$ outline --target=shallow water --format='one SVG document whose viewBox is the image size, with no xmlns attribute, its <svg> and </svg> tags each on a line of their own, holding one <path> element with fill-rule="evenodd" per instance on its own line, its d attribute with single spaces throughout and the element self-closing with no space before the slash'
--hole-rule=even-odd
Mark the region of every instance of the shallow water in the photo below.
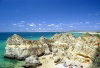
<svg viewBox="0 0 100 68">
<path fill-rule="evenodd" d="M 23 61 L 19 61 L 17 60 L 4 58 L 3 56 L 5 52 L 5 48 L 6 44 L 5 41 L 6 43 L 7 38 L 11 37 L 13 34 L 17 34 L 23 37 L 24 38 L 31 40 L 37 40 L 41 37 L 39 36 L 43 36 L 49 39 L 55 34 L 58 33 L 58 34 L 62 32 L 1 32 L 0 35 L 0 68 L 19 68 L 20 65 L 23 64 Z M 84 34 L 77 33 L 71 33 L 76 36 L 75 37 L 81 36 Z"/>
</svg>

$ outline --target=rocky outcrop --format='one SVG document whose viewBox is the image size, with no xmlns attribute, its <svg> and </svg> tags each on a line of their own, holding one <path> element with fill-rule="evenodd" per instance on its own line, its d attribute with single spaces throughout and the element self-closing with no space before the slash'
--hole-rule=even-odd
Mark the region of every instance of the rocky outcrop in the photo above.
<svg viewBox="0 0 100 68">
<path fill-rule="evenodd" d="M 69 48 L 69 46 L 74 46 L 75 44 L 75 37 L 70 33 L 65 33 L 61 34 L 55 34 L 50 40 L 54 41 L 53 45 L 55 45 L 52 47 L 56 47 L 52 49 L 55 50 L 55 48 L 57 52 L 57 49 L 61 50 L 65 50 Z"/>
<path fill-rule="evenodd" d="M 73 68 L 77 67 L 75 68 L 93 68 L 93 67 L 97 68 L 99 64 L 100 60 L 99 62 L 100 54 L 100 38 L 99 38 L 96 36 L 92 34 L 87 34 L 83 36 L 81 36 L 77 38 L 75 38 L 72 34 L 68 33 L 64 33 L 62 34 L 56 34 L 49 40 L 44 37 L 40 37 L 40 40 L 27 40 L 23 38 L 18 35 L 16 35 L 16 34 L 9 38 L 8 39 L 6 43 L 7 43 L 5 57 L 13 58 L 18 59 L 25 59 L 25 63 L 24 67 L 37 68 L 69 68 L 67 67 L 71 68 L 73 67 Z M 42 66 L 39 66 L 40 65 Z"/>
<path fill-rule="evenodd" d="M 61 34 L 56 34 L 52 37 L 51 37 L 50 41 L 51 40 L 55 42 L 58 42 L 61 43 L 59 42 L 64 43 L 68 43 L 69 41 L 69 43 L 74 40 L 75 40 L 75 37 L 70 33 L 65 33 Z"/>
<path fill-rule="evenodd" d="M 97 54 L 98 54 L 100 53 L 96 50 L 99 48 L 100 48 L 99 44 L 100 42 L 97 40 L 100 40 L 100 39 L 92 35 L 88 35 L 90 36 L 84 36 L 77 38 L 76 37 L 75 44 L 76 45 L 69 47 L 70 48 L 66 51 L 69 53 L 67 54 L 69 57 L 69 59 L 73 60 L 71 59 L 79 61 L 82 63 L 92 63 L 95 58 Z"/>
<path fill-rule="evenodd" d="M 5 42 L 9 45 L 20 45 L 23 40 L 26 40 L 20 36 L 16 34 L 15 33 L 12 37 L 8 38 L 9 39 Z"/>
<path fill-rule="evenodd" d="M 7 43 L 6 41 L 7 45 L 5 49 L 6 49 L 6 52 L 4 56 L 10 58 L 20 59 L 24 59 L 32 55 L 34 55 L 41 56 L 41 55 L 50 53 L 48 45 L 50 43 L 48 43 L 46 38 L 42 37 L 41 36 L 40 40 L 28 40 L 24 39 L 18 35 L 16 34 L 15 33 L 12 37 L 8 38 Z"/>
<path fill-rule="evenodd" d="M 27 68 L 35 68 L 40 65 L 41 65 L 41 64 L 38 57 L 35 55 L 31 55 L 31 56 L 25 59 L 25 63 L 24 67 Z"/>
<path fill-rule="evenodd" d="M 96 65 L 96 63 L 99 63 L 94 60 L 97 59 L 97 55 L 100 59 L 100 38 L 97 37 L 91 34 L 86 35 L 76 38 L 75 38 L 70 34 L 64 34 L 63 36 L 63 33 L 61 37 L 61 34 L 59 38 L 57 38 L 54 36 L 53 39 L 57 39 L 55 41 L 55 43 L 53 43 L 56 47 L 57 45 L 58 53 L 58 54 L 62 55 L 62 53 L 65 57 L 62 59 L 67 60 L 65 59 L 70 60 L 71 63 L 75 62 L 73 61 L 80 63 L 81 66 L 82 64 L 83 68 L 87 68 L 90 67 L 91 68 L 91 66 L 95 61 L 95 64 L 93 65 Z M 58 35 L 56 36 L 58 37 Z M 99 58 L 98 60 L 100 60 Z"/>
</svg>

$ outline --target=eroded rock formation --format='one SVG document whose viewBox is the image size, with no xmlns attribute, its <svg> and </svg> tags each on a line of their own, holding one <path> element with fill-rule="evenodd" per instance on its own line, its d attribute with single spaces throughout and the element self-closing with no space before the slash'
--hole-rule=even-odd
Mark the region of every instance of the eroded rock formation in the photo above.
<svg viewBox="0 0 100 68">
<path fill-rule="evenodd" d="M 31 56 L 25 59 L 25 63 L 24 67 L 27 68 L 27 67 L 30 68 L 35 68 L 40 65 L 41 65 L 41 64 L 38 57 L 35 55 L 31 55 Z"/>
<path fill-rule="evenodd" d="M 25 63 L 24 67 L 43 68 L 68 68 L 72 67 L 81 68 L 93 68 L 95 67 L 96 68 L 100 66 L 98 65 L 100 61 L 99 62 L 100 54 L 100 38 L 99 38 L 92 34 L 87 34 L 83 36 L 81 36 L 77 38 L 75 38 L 72 34 L 68 33 L 64 33 L 62 34 L 56 34 L 49 40 L 44 37 L 41 37 L 40 40 L 27 40 L 23 38 L 18 35 L 14 34 L 12 37 L 8 38 L 7 42 L 5 43 L 7 43 L 5 57 L 19 59 L 25 59 Z M 42 65 L 38 67 L 37 67 L 38 65 Z"/>
<path fill-rule="evenodd" d="M 98 56 L 100 58 L 100 38 L 99 38 L 94 35 L 90 34 L 86 35 L 76 38 L 71 34 L 58 34 L 58 35 L 56 34 L 57 37 L 54 36 L 50 39 L 53 40 L 54 38 L 55 42 L 53 45 L 55 45 L 59 51 L 58 50 L 58 54 L 60 54 L 60 58 L 63 54 L 63 57 L 64 55 L 63 60 L 70 60 L 71 64 L 74 62 L 75 62 L 78 63 L 76 62 L 81 63 L 79 64 L 83 66 L 83 68 L 87 68 L 90 67 L 91 68 L 92 65 L 96 67 L 97 64 L 95 64 L 99 62 L 96 61 L 96 59 L 100 60 L 100 59 L 98 59 Z M 59 39 L 58 37 L 59 36 Z"/>
<path fill-rule="evenodd" d="M 24 39 L 18 35 L 16 34 L 15 33 L 12 37 L 8 38 L 7 43 L 6 41 L 7 45 L 5 49 L 6 49 L 6 52 L 4 56 L 10 58 L 20 59 L 24 59 L 32 55 L 37 55 L 38 56 L 42 55 L 46 53 L 46 54 L 49 53 L 50 53 L 49 48 L 48 46 L 49 42 L 45 42 L 46 39 L 47 41 L 47 39 L 43 37 L 42 36 L 40 40 L 28 40 Z"/>
</svg>

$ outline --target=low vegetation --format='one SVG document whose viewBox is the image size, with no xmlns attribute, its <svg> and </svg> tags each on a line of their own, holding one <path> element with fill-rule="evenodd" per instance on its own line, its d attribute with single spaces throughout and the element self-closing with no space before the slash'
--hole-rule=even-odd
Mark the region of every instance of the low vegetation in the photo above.
<svg viewBox="0 0 100 68">
<path fill-rule="evenodd" d="M 100 38 L 100 35 L 98 34 L 93 34 L 96 36 L 99 38 Z"/>
</svg>

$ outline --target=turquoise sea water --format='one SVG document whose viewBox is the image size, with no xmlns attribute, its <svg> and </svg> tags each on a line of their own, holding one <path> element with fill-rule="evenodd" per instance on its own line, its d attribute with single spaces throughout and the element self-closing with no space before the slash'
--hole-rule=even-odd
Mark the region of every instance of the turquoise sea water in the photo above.
<svg viewBox="0 0 100 68">
<path fill-rule="evenodd" d="M 5 52 L 5 49 L 6 43 L 5 43 L 7 39 L 8 38 L 14 34 L 17 34 L 23 37 L 24 38 L 31 40 L 37 40 L 41 37 L 39 36 L 43 36 L 49 39 L 55 34 L 58 33 L 58 34 L 63 32 L 1 32 L 0 35 L 0 68 L 20 68 L 17 66 L 21 66 L 19 65 L 23 64 L 23 61 L 19 61 L 17 60 L 4 58 L 3 56 Z M 75 37 L 81 36 L 84 34 L 77 33 L 71 33 L 76 36 Z"/>
</svg>

